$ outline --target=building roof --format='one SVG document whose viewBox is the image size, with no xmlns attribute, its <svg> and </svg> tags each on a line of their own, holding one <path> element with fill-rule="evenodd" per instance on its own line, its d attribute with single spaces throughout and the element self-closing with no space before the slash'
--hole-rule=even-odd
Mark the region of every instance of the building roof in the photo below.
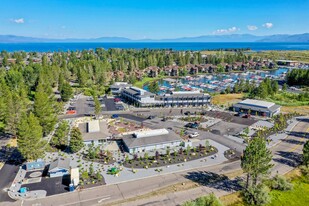
<svg viewBox="0 0 309 206">
<path fill-rule="evenodd" d="M 131 149 L 139 147 L 149 146 L 154 145 L 172 142 L 179 141 L 180 143 L 181 139 L 173 132 L 168 132 L 167 134 L 163 134 L 154 136 L 151 136 L 136 138 L 134 134 L 126 135 L 123 136 L 123 141 L 128 148 Z"/>
<path fill-rule="evenodd" d="M 255 101 L 259 101 L 257 103 L 253 104 L 249 104 L 249 103 L 254 103 L 254 100 L 253 101 L 247 101 L 248 103 L 242 104 L 242 102 L 235 104 L 234 103 L 234 107 L 238 107 L 238 108 L 257 111 L 266 112 L 273 112 L 277 110 L 277 109 L 281 107 L 280 105 L 277 105 L 273 103 L 262 101 L 255 100 Z"/>
<path fill-rule="evenodd" d="M 97 140 L 106 139 L 106 138 L 111 136 L 111 135 L 108 130 L 107 122 L 102 120 L 99 123 L 100 130 L 97 132 L 88 133 L 87 130 L 87 124 L 85 123 L 79 123 L 78 126 L 82 134 L 83 138 L 84 141 L 88 141 Z"/>
<path fill-rule="evenodd" d="M 70 168 L 70 159 L 68 158 L 59 158 L 50 163 L 49 170 L 50 171 L 51 171 L 58 168 L 65 169 L 69 170 Z"/>
<path fill-rule="evenodd" d="M 143 89 L 142 89 L 135 87 L 129 87 L 131 88 L 127 88 L 123 90 L 130 94 L 134 96 L 138 96 L 142 97 L 147 96 L 154 95 L 154 94 Z"/>
<path fill-rule="evenodd" d="M 88 127 L 88 131 L 87 131 L 88 133 L 99 132 L 100 130 L 99 120 L 93 120 L 87 123 Z"/>
<path fill-rule="evenodd" d="M 247 99 L 245 100 L 244 100 L 238 103 L 239 104 L 243 105 L 254 106 L 264 108 L 269 108 L 273 106 L 274 104 L 275 106 L 275 103 L 258 100 L 252 99 Z"/>
<path fill-rule="evenodd" d="M 112 85 L 110 85 L 110 88 L 113 89 L 118 89 L 132 86 L 133 85 L 126 83 L 128 82 L 116 82 Z"/>
</svg>

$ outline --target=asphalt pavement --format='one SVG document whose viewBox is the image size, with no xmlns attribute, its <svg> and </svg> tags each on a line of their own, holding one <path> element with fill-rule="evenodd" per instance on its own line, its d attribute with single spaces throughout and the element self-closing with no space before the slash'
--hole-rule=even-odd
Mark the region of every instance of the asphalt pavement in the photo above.
<svg viewBox="0 0 309 206">
<path fill-rule="evenodd" d="M 14 202 L 14 200 L 13 200 L 9 197 L 7 192 L 6 189 L 8 189 L 13 181 L 19 169 L 19 166 L 15 164 L 6 162 L 0 171 L 0 202 Z"/>
</svg>

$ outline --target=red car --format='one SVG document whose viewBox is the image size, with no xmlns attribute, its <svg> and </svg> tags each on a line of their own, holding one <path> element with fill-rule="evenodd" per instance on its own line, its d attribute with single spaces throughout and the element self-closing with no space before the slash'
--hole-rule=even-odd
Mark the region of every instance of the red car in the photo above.
<svg viewBox="0 0 309 206">
<path fill-rule="evenodd" d="M 76 114 L 76 110 L 69 110 L 65 113 L 67 114 L 71 114 L 69 115 Z"/>
<path fill-rule="evenodd" d="M 120 102 L 122 100 L 119 98 L 114 98 L 114 102 Z"/>
</svg>

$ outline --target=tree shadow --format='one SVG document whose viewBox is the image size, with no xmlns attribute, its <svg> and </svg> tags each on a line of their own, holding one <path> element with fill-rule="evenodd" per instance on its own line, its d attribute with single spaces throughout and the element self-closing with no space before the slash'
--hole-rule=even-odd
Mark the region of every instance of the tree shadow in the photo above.
<svg viewBox="0 0 309 206">
<path fill-rule="evenodd" d="M 287 165 L 293 167 L 295 167 L 302 163 L 302 159 L 301 154 L 294 152 L 290 152 L 280 151 L 276 153 L 283 158 L 274 158 L 273 160 L 276 162 Z"/>
<path fill-rule="evenodd" d="M 184 177 L 199 184 L 205 186 L 226 191 L 238 191 L 242 188 L 240 184 L 240 179 L 238 178 L 232 180 L 227 177 L 227 176 L 214 173 L 206 171 L 198 171 L 194 172 L 190 172 Z"/>
<path fill-rule="evenodd" d="M 287 133 L 288 135 L 297 137 L 309 139 L 309 133 L 305 132 L 298 132 L 292 131 Z"/>
<path fill-rule="evenodd" d="M 305 122 L 309 123 L 309 118 L 305 118 L 301 117 L 300 118 L 296 118 L 298 122 L 299 121 L 301 122 Z"/>
<path fill-rule="evenodd" d="M 302 141 L 297 140 L 293 139 L 282 139 L 282 142 L 286 142 L 290 144 L 301 145 L 305 143 Z"/>
</svg>

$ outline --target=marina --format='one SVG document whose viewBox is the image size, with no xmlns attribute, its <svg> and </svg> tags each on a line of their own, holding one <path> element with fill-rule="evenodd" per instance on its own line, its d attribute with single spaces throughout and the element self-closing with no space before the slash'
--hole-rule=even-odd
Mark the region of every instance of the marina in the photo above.
<svg viewBox="0 0 309 206">
<path fill-rule="evenodd" d="M 188 76 L 177 78 L 171 79 L 173 78 L 166 78 L 158 81 L 159 86 L 160 90 L 157 94 L 162 94 L 173 91 L 198 91 L 207 92 L 211 93 L 224 91 L 228 87 L 233 88 L 236 83 L 241 80 L 247 81 L 258 84 L 266 78 L 281 80 L 285 78 L 286 73 L 288 72 L 288 68 L 277 68 L 279 69 L 268 71 L 249 71 L 241 73 L 217 74 L 211 74 L 192 76 Z M 143 88 L 149 92 L 148 85 L 147 84 Z"/>
</svg>

